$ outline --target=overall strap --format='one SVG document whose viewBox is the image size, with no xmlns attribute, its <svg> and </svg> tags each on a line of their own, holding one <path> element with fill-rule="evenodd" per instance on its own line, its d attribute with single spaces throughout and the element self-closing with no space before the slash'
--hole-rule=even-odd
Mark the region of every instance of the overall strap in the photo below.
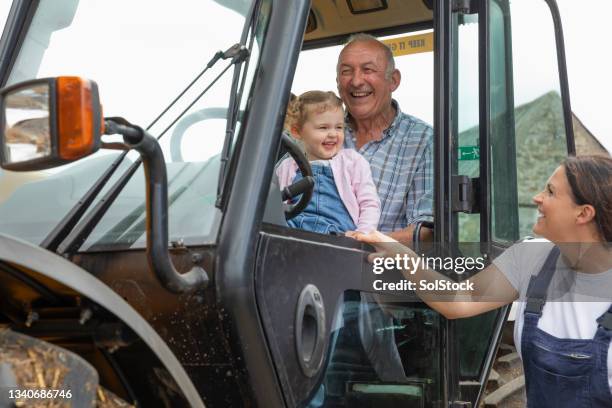
<svg viewBox="0 0 612 408">
<path fill-rule="evenodd" d="M 601 316 L 597 319 L 597 322 L 599 326 L 607 330 L 612 332 L 612 304 L 609 309 Z"/>
<path fill-rule="evenodd" d="M 536 314 L 539 318 L 542 314 L 542 310 L 546 302 L 547 292 L 550 283 L 555 271 L 557 260 L 560 254 L 559 248 L 556 245 L 550 252 L 545 261 L 541 269 L 537 275 L 531 276 L 526 295 L 527 299 L 527 303 L 525 309 L 525 313 L 529 313 Z"/>
</svg>

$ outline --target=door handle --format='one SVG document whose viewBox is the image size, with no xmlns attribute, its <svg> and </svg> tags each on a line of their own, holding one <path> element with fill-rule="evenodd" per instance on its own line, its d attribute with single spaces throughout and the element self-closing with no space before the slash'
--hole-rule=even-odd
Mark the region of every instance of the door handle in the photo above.
<svg viewBox="0 0 612 408">
<path fill-rule="evenodd" d="M 325 311 L 322 297 L 318 289 L 315 285 L 309 284 L 303 288 L 298 300 L 296 313 L 295 328 L 295 339 L 297 356 L 301 368 L 304 375 L 310 378 L 314 376 L 319 370 L 324 359 L 324 355 L 326 332 L 326 322 Z"/>
</svg>

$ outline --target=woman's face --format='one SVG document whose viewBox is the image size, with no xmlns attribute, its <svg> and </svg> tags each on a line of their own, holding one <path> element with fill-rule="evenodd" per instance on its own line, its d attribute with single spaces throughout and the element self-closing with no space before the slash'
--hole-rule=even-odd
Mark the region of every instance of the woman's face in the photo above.
<svg viewBox="0 0 612 408">
<path fill-rule="evenodd" d="M 566 176 L 565 170 L 563 166 L 559 166 L 554 172 L 547 182 L 544 190 L 536 195 L 533 200 L 537 206 L 538 212 L 538 218 L 536 223 L 533 228 L 533 232 L 553 242 L 572 242 L 576 241 L 576 236 L 575 231 L 577 217 L 580 211 L 579 206 L 574 202 L 572 192 Z"/>
</svg>

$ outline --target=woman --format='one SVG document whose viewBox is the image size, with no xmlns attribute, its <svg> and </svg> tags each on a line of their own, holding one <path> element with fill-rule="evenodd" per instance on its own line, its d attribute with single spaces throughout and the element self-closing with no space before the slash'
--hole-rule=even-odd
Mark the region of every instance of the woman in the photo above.
<svg viewBox="0 0 612 408">
<path fill-rule="evenodd" d="M 612 407 L 612 292 L 610 285 L 612 278 L 612 158 L 600 156 L 569 157 L 557 168 L 548 181 L 544 190 L 533 198 L 539 214 L 533 232 L 547 239 L 550 243 L 523 242 L 515 245 L 495 259 L 494 263 L 470 279 L 475 289 L 469 293 L 454 294 L 454 301 L 440 301 L 440 294 L 416 290 L 426 303 L 449 319 L 474 316 L 502 306 L 521 298 L 521 302 L 515 326 L 515 343 L 523 361 L 529 407 Z M 367 234 L 355 234 L 355 238 L 374 245 L 380 252 L 372 256 L 417 255 L 408 248 L 378 232 Z M 407 278 L 416 283 L 422 280 L 448 279 L 439 273 L 422 267 L 417 270 L 403 273 Z"/>
</svg>

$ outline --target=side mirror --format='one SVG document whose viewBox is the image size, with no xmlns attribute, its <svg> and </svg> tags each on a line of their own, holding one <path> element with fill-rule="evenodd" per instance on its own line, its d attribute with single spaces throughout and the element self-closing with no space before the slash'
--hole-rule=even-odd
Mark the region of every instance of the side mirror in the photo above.
<svg viewBox="0 0 612 408">
<path fill-rule="evenodd" d="M 101 138 L 104 128 L 97 86 L 95 82 L 76 77 L 55 77 L 22 82 L 0 90 L 0 166 L 6 170 L 23 171 L 41 170 L 78 160 L 97 151 L 101 144 Z"/>
</svg>

